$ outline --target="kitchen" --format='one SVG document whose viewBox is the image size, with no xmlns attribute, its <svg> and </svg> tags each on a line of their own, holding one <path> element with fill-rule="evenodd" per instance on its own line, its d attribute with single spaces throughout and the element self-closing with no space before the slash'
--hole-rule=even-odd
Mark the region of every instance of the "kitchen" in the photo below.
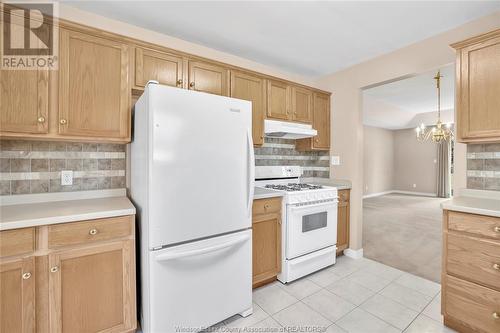
<svg viewBox="0 0 500 333">
<path fill-rule="evenodd" d="M 142 28 L 127 27 L 134 33 L 117 32 L 127 24 L 100 17 L 95 27 L 88 26 L 97 15 L 60 4 L 61 20 L 28 16 L 34 21 L 49 31 L 58 31 L 59 70 L 44 69 L 19 71 L 2 70 L 1 126 L 2 150 L 2 215 L 0 236 L 2 280 L 9 282 L 2 285 L 2 330 L 36 332 L 135 332 L 138 320 L 144 332 L 172 332 L 176 326 L 205 328 L 234 316 L 254 318 L 262 311 L 269 313 L 263 290 L 308 285 L 320 291 L 321 282 L 310 274 L 318 271 L 329 276 L 331 285 L 342 267 L 352 273 L 363 266 L 380 267 L 361 256 L 359 249 L 349 243 L 357 237 L 357 225 L 351 226 L 351 189 L 356 179 L 340 180 L 331 174 L 332 166 L 341 163 L 332 153 L 337 92 L 264 70 L 230 58 L 210 57 L 211 51 L 186 53 L 180 41 L 165 42 L 168 38 L 156 35 L 158 43 L 141 40 Z M 10 24 L 23 28 L 24 11 L 15 11 L 4 5 L 3 12 L 9 11 Z M 308 324 L 337 328 L 332 318 Z M 495 31 L 491 36 L 493 51 L 499 48 Z M 496 117 L 486 112 L 480 118 Z M 491 251 L 496 251 L 494 233 Z M 296 308 L 308 303 L 296 302 Z"/>
</svg>

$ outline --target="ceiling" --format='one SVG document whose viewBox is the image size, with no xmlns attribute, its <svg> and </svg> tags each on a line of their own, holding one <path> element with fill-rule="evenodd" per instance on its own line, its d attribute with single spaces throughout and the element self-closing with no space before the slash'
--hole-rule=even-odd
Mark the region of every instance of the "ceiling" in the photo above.
<svg viewBox="0 0 500 333">
<path fill-rule="evenodd" d="M 437 114 L 437 93 L 435 77 L 437 70 L 436 70 L 364 90 L 363 95 L 364 99 L 363 110 L 364 125 L 393 129 L 408 128 L 416 126 L 421 122 L 425 123 L 429 120 L 434 124 Z M 446 122 L 453 122 L 454 98 L 455 93 L 454 88 L 454 82 L 455 78 L 454 69 L 454 65 L 450 64 L 439 69 L 443 77 L 441 79 L 441 109 Z"/>
<path fill-rule="evenodd" d="M 500 9 L 500 1 L 361 1 L 256 1 L 116 1 L 69 1 L 65 4 L 95 13 L 239 56 L 292 73 L 313 77 L 326 75 L 424 39 Z"/>
</svg>

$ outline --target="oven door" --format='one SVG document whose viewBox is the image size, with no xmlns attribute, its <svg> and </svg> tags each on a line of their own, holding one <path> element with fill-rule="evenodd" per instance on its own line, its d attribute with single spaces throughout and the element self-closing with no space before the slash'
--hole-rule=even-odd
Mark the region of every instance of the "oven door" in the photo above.
<svg viewBox="0 0 500 333">
<path fill-rule="evenodd" d="M 287 205 L 287 226 L 286 259 L 292 259 L 336 244 L 337 236 L 337 200 L 332 201 L 303 205 Z"/>
</svg>

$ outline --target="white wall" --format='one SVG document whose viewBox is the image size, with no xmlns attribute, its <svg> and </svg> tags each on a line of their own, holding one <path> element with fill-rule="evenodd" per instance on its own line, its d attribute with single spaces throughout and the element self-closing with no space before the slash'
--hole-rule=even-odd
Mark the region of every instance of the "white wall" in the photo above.
<svg viewBox="0 0 500 333">
<path fill-rule="evenodd" d="M 352 182 L 351 205 L 351 218 L 350 247 L 355 250 L 362 248 L 362 207 L 363 185 L 363 151 L 362 88 L 372 86 L 404 77 L 430 71 L 455 61 L 455 51 L 448 45 L 496 29 L 500 28 L 500 11 L 490 15 L 470 22 L 459 27 L 387 54 L 324 77 L 318 80 L 318 85 L 325 90 L 332 91 L 331 108 L 332 112 L 331 123 L 331 155 L 340 155 L 342 164 L 338 166 L 331 166 L 331 177 L 348 179 Z M 454 177 L 454 188 L 464 188 L 466 184 L 465 161 L 465 148 L 461 144 L 456 149 L 456 168 L 457 172 Z"/>
<path fill-rule="evenodd" d="M 394 161 L 394 131 L 376 127 L 364 126 L 364 195 L 390 191 L 394 189 L 395 164 Z"/>
</svg>

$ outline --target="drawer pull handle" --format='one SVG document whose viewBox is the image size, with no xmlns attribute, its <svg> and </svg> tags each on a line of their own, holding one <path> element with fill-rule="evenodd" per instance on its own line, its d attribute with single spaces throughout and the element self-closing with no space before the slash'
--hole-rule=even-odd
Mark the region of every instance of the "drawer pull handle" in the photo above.
<svg viewBox="0 0 500 333">
<path fill-rule="evenodd" d="M 500 233 L 500 226 L 495 226 L 494 229 L 495 232 Z"/>
<path fill-rule="evenodd" d="M 24 280 L 30 279 L 31 275 L 31 273 L 29 272 L 27 272 L 23 274 L 22 277 Z"/>
<path fill-rule="evenodd" d="M 500 314 L 496 312 L 495 311 L 492 315 L 493 318 L 496 319 L 500 319 Z"/>
<path fill-rule="evenodd" d="M 89 232 L 90 235 L 96 235 L 98 232 L 98 230 L 94 228 L 95 229 L 91 229 Z"/>
<path fill-rule="evenodd" d="M 41 116 L 37 119 L 38 123 L 44 123 L 45 121 L 45 117 Z"/>
<path fill-rule="evenodd" d="M 65 119 L 60 119 L 60 124 L 63 125 L 67 124 L 67 120 Z"/>
<path fill-rule="evenodd" d="M 500 264 L 496 263 L 494 265 L 493 263 L 493 267 L 495 270 L 499 270 L 500 272 Z"/>
<path fill-rule="evenodd" d="M 55 266 L 51 267 L 50 271 L 53 273 L 57 272 L 59 269 L 59 267 L 58 266 Z"/>
</svg>

